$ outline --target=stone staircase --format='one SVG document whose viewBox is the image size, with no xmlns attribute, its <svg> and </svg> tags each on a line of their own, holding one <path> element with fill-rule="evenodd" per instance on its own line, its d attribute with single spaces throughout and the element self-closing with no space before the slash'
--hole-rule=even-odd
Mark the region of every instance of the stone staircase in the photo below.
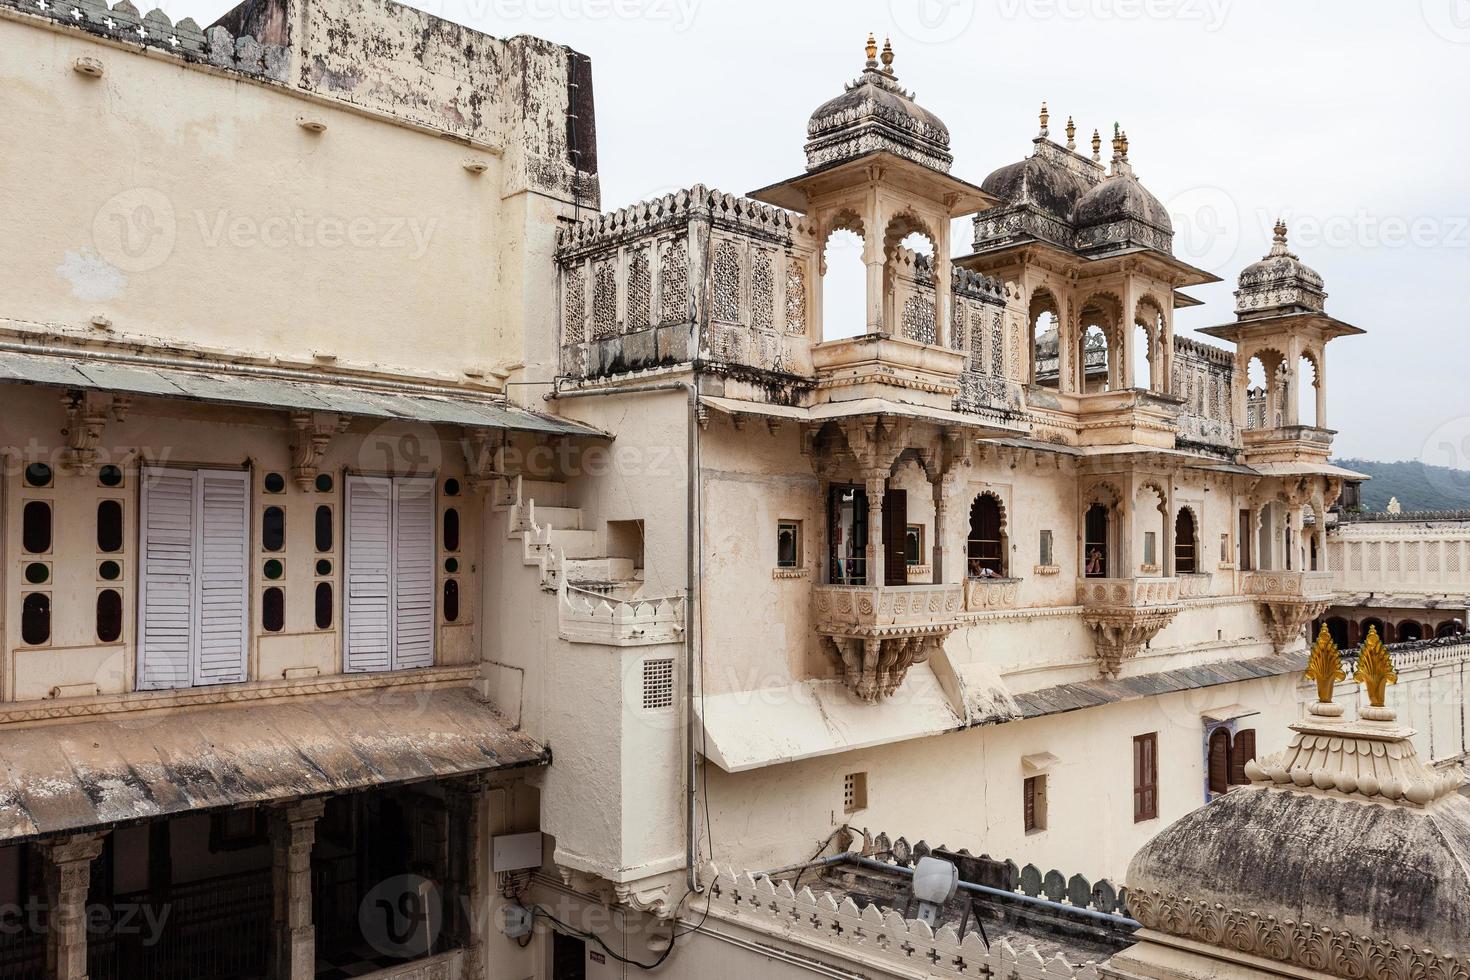
<svg viewBox="0 0 1470 980">
<path fill-rule="evenodd" d="M 641 570 L 634 567 L 633 559 L 603 555 L 602 534 L 588 527 L 584 511 L 569 503 L 569 488 L 562 482 L 515 477 L 509 481 L 506 493 L 495 509 L 506 512 L 508 538 L 519 541 L 523 564 L 537 569 L 541 590 L 557 594 L 560 634 L 569 641 L 625 646 L 677 642 L 682 636 L 685 604 L 682 596 L 651 598 L 642 596 Z"/>
</svg>

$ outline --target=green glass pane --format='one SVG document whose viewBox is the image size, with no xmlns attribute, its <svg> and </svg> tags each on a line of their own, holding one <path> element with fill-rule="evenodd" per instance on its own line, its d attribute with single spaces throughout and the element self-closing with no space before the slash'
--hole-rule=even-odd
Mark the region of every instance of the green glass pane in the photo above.
<svg viewBox="0 0 1470 980">
<path fill-rule="evenodd" d="M 459 569 L 459 563 L 457 558 L 451 557 L 446 559 L 444 567 L 447 573 L 456 573 Z"/>
<path fill-rule="evenodd" d="M 267 579 L 273 580 L 277 580 L 281 578 L 284 571 L 282 562 L 277 559 L 269 559 L 264 566 L 264 574 Z"/>
<path fill-rule="evenodd" d="M 25 576 L 27 581 L 32 584 L 44 584 L 49 578 L 49 569 L 47 565 L 39 562 L 27 564 L 25 571 Z"/>
<path fill-rule="evenodd" d="M 332 574 L 332 564 L 330 560 L 322 559 L 316 562 L 316 574 L 324 576 Z"/>
<path fill-rule="evenodd" d="M 108 560 L 103 562 L 99 565 L 99 575 L 105 580 L 114 581 L 121 577 L 121 567 L 119 563 L 115 561 Z"/>
</svg>

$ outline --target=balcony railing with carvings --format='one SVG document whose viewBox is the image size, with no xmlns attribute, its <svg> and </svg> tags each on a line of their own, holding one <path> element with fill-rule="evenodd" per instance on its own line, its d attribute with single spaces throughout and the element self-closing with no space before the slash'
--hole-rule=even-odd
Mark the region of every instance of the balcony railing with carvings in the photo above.
<svg viewBox="0 0 1470 980">
<path fill-rule="evenodd" d="M 1188 599 L 1201 598 L 1209 595 L 1214 577 L 1208 573 L 1178 573 L 1180 599 Z"/>
<path fill-rule="evenodd" d="M 962 584 L 924 584 L 897 586 L 818 585 L 813 587 L 813 610 L 817 632 L 830 640 L 834 658 L 843 671 L 844 681 L 855 696 L 870 703 L 891 696 L 902 683 L 910 666 L 924 662 L 958 626 L 965 598 Z"/>
<path fill-rule="evenodd" d="M 1129 578 L 1085 578 L 1078 583 L 1078 603 L 1082 608 L 1083 619 L 1092 630 L 1101 673 L 1106 676 L 1117 676 L 1124 661 L 1134 658 L 1180 611 L 1180 582 L 1176 577 L 1145 576 Z"/>
<path fill-rule="evenodd" d="M 1140 445 L 1168 449 L 1174 448 L 1181 408 L 1178 399 L 1143 389 L 1134 388 L 1077 395 L 1077 412 L 1080 417 L 1085 417 L 1083 430 L 1079 435 L 1081 445 Z"/>
<path fill-rule="evenodd" d="M 1247 463 L 1272 462 L 1311 462 L 1324 463 L 1330 455 L 1335 431 L 1311 426 L 1296 425 L 1265 428 L 1248 428 L 1241 432 Z"/>
<path fill-rule="evenodd" d="M 998 578 L 972 577 L 965 581 L 965 610 L 971 612 L 978 612 L 1013 609 L 1017 607 L 1019 596 L 1020 578 Z"/>
<path fill-rule="evenodd" d="M 1244 578 L 1243 592 L 1260 602 L 1267 624 L 1267 631 L 1277 651 L 1282 652 L 1297 639 L 1303 639 L 1306 626 L 1324 613 L 1334 597 L 1332 573 L 1321 571 L 1264 571 L 1249 572 Z"/>
</svg>

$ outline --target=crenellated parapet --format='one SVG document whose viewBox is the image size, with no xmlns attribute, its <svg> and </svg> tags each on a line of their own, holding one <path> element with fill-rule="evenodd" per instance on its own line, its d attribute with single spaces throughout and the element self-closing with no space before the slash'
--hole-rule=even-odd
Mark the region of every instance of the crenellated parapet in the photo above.
<svg viewBox="0 0 1470 980">
<path fill-rule="evenodd" d="M 287 83 L 290 49 L 285 45 L 265 43 L 248 34 L 237 36 L 221 25 L 202 30 L 192 18 L 184 18 L 175 23 L 161 10 L 156 8 L 144 15 L 128 0 L 122 0 L 110 7 L 101 0 L 0 0 L 0 7 L 42 18 L 100 37 L 173 55 L 182 61 L 235 71 L 269 81 Z"/>
<path fill-rule="evenodd" d="M 1239 426 L 1233 415 L 1233 393 L 1235 380 L 1234 354 L 1230 351 L 1177 335 L 1173 339 L 1174 356 L 1170 391 L 1183 403 L 1178 421 L 1180 442 L 1197 444 L 1216 451 L 1232 451 L 1240 448 Z"/>
</svg>

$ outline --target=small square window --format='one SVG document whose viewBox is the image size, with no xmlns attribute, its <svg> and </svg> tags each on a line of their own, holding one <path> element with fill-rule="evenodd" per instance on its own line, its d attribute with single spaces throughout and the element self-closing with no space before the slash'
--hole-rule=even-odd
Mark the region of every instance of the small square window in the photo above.
<svg viewBox="0 0 1470 980">
<path fill-rule="evenodd" d="M 867 777 L 866 772 L 847 774 L 844 779 L 844 812 L 850 814 L 864 809 L 868 806 Z"/>
<path fill-rule="evenodd" d="M 912 566 L 924 564 L 923 556 L 924 552 L 924 526 L 920 524 L 908 524 L 906 531 L 906 564 Z"/>
<path fill-rule="evenodd" d="M 1039 544 L 1039 564 L 1043 566 L 1050 566 L 1054 565 L 1053 534 L 1052 530 L 1041 530 Z"/>
<path fill-rule="evenodd" d="M 796 568 L 800 566 L 802 545 L 801 522 L 792 520 L 782 520 L 778 522 L 777 561 L 777 568 Z"/>
<path fill-rule="evenodd" d="M 1044 774 L 1025 778 L 1023 788 L 1024 801 L 1023 812 L 1024 831 L 1029 834 L 1046 829 L 1047 778 Z"/>
</svg>

